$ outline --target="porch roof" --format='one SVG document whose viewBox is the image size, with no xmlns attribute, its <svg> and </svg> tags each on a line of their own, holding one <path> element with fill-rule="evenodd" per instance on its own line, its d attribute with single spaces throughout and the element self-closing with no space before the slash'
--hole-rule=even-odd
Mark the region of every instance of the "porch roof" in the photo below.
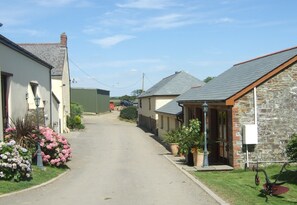
<svg viewBox="0 0 297 205">
<path fill-rule="evenodd" d="M 297 47 L 293 47 L 288 49 L 267 55 L 237 64 L 213 79 L 204 86 L 197 88 L 193 88 L 186 92 L 180 96 L 178 102 L 184 103 L 185 102 L 191 102 L 214 101 L 225 101 L 228 105 L 227 100 L 233 97 L 239 98 L 250 90 L 254 87 L 262 83 L 266 80 L 268 80 L 263 77 L 267 76 L 271 77 L 287 67 L 288 66 L 296 61 L 296 59 L 292 59 L 297 56 Z M 276 68 L 281 68 L 279 70 Z"/>
<path fill-rule="evenodd" d="M 156 110 L 157 113 L 163 113 L 173 115 L 178 115 L 182 112 L 182 108 L 179 106 L 177 100 L 179 99 L 178 97 L 174 99 L 168 103 Z"/>
</svg>

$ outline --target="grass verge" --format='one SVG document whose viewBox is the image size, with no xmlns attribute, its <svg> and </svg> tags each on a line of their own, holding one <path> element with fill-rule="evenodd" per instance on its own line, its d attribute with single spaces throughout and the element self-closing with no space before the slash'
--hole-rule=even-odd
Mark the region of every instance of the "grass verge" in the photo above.
<svg viewBox="0 0 297 205">
<path fill-rule="evenodd" d="M 133 123 L 137 123 L 137 121 L 136 120 L 132 120 L 119 117 L 119 120 L 126 122 Z"/>
<path fill-rule="evenodd" d="M 238 205 L 244 205 L 253 204 L 262 205 L 274 204 L 272 205 L 284 204 L 288 205 L 293 204 L 297 205 L 297 171 L 288 171 L 284 173 L 280 176 L 279 180 L 286 181 L 284 186 L 289 187 L 290 191 L 282 195 L 276 196 L 268 197 L 268 202 L 265 202 L 265 196 L 259 193 L 263 186 L 261 185 L 265 183 L 264 173 L 259 173 L 260 179 L 261 181 L 259 186 L 256 186 L 254 181 L 255 177 L 255 172 L 252 171 L 236 170 L 235 171 L 221 172 L 194 172 L 193 174 L 202 182 L 226 201 L 231 204 Z M 281 166 L 270 166 L 265 169 L 272 182 L 275 178 L 279 173 Z M 292 170 L 297 170 L 297 166 L 292 166 L 287 169 Z"/>
<path fill-rule="evenodd" d="M 33 170 L 33 177 L 34 178 L 29 181 L 13 182 L 15 181 L 5 181 L 1 180 L 0 183 L 0 196 L 8 193 L 18 191 L 32 187 L 46 182 L 56 177 L 65 172 L 69 168 L 62 168 L 48 167 L 47 166 L 45 170 L 41 170 L 34 165 L 32 166 Z"/>
</svg>

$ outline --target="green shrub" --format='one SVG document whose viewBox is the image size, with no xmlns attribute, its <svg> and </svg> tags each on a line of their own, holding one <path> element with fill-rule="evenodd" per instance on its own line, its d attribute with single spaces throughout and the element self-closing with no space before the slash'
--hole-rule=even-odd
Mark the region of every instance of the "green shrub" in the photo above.
<svg viewBox="0 0 297 205">
<path fill-rule="evenodd" d="M 30 115 L 26 115 L 24 119 L 19 118 L 14 121 L 11 122 L 13 122 L 12 127 L 5 129 L 4 134 L 4 139 L 7 143 L 10 140 L 14 140 L 17 144 L 33 152 L 35 151 L 36 142 L 32 136 L 32 131 L 33 133 L 35 129 L 36 131 L 36 126 L 29 116 Z"/>
<path fill-rule="evenodd" d="M 81 119 L 81 117 L 77 115 L 77 116 L 72 117 L 70 116 L 67 117 L 67 127 L 71 129 L 83 129 L 86 127 L 82 124 Z"/>
<path fill-rule="evenodd" d="M 297 160 L 297 134 L 293 134 L 290 139 L 287 145 L 287 147 L 286 152 L 290 160 L 294 161 L 295 163 Z"/>
<path fill-rule="evenodd" d="M 77 124 L 81 124 L 81 117 L 77 115 L 77 116 L 74 117 L 74 123 Z"/>
<path fill-rule="evenodd" d="M 81 121 L 83 110 L 82 106 L 76 103 L 71 103 L 70 112 L 70 116 L 67 117 L 67 127 L 71 129 L 84 129 L 85 127 L 82 123 L 82 119 Z"/>
<path fill-rule="evenodd" d="M 82 116 L 83 112 L 83 107 L 80 105 L 76 103 L 71 103 L 70 108 L 70 115 L 73 117 L 78 116 Z"/>
<path fill-rule="evenodd" d="M 177 141 L 176 141 L 179 145 L 179 152 L 183 154 L 187 154 L 190 150 L 191 148 L 195 147 L 199 149 L 200 150 L 202 150 L 203 142 L 203 136 L 200 132 L 200 121 L 197 119 L 193 119 L 189 121 L 189 125 L 187 126 L 185 126 L 185 125 L 178 129 L 172 132 L 176 133 L 175 134 L 177 138 Z"/>
<path fill-rule="evenodd" d="M 169 144 L 172 143 L 178 143 L 180 141 L 182 133 L 182 129 L 180 128 L 178 129 L 172 130 L 166 133 L 163 139 L 164 142 Z"/>
<path fill-rule="evenodd" d="M 120 117 L 124 119 L 136 121 L 138 116 L 137 107 L 131 106 L 132 107 L 128 107 L 122 110 L 121 111 L 120 113 Z"/>
</svg>

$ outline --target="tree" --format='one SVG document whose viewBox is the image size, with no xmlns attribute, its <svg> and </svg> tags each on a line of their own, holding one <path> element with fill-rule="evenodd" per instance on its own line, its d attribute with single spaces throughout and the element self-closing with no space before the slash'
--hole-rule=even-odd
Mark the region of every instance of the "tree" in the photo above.
<svg viewBox="0 0 297 205">
<path fill-rule="evenodd" d="M 135 96 L 131 96 L 125 95 L 118 98 L 122 101 L 124 100 L 133 102 L 136 98 Z"/>
<path fill-rule="evenodd" d="M 142 89 L 136 89 L 137 90 L 133 90 L 131 93 L 132 96 L 136 96 L 136 97 L 140 95 L 143 91 Z"/>
<path fill-rule="evenodd" d="M 207 83 L 213 79 L 214 78 L 216 77 L 211 77 L 209 76 L 203 80 L 206 84 Z"/>
</svg>

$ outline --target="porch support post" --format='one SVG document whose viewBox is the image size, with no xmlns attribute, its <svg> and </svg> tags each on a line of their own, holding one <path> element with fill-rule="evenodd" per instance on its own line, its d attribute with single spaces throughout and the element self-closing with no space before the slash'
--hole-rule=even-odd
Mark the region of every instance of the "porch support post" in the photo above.
<svg viewBox="0 0 297 205">
<path fill-rule="evenodd" d="M 207 137 L 206 122 L 206 118 L 208 110 L 208 106 L 206 102 L 204 102 L 204 104 L 202 106 L 204 114 L 204 154 L 203 163 L 203 167 L 208 167 L 209 163 L 208 162 L 208 158 L 207 143 Z"/>
</svg>

